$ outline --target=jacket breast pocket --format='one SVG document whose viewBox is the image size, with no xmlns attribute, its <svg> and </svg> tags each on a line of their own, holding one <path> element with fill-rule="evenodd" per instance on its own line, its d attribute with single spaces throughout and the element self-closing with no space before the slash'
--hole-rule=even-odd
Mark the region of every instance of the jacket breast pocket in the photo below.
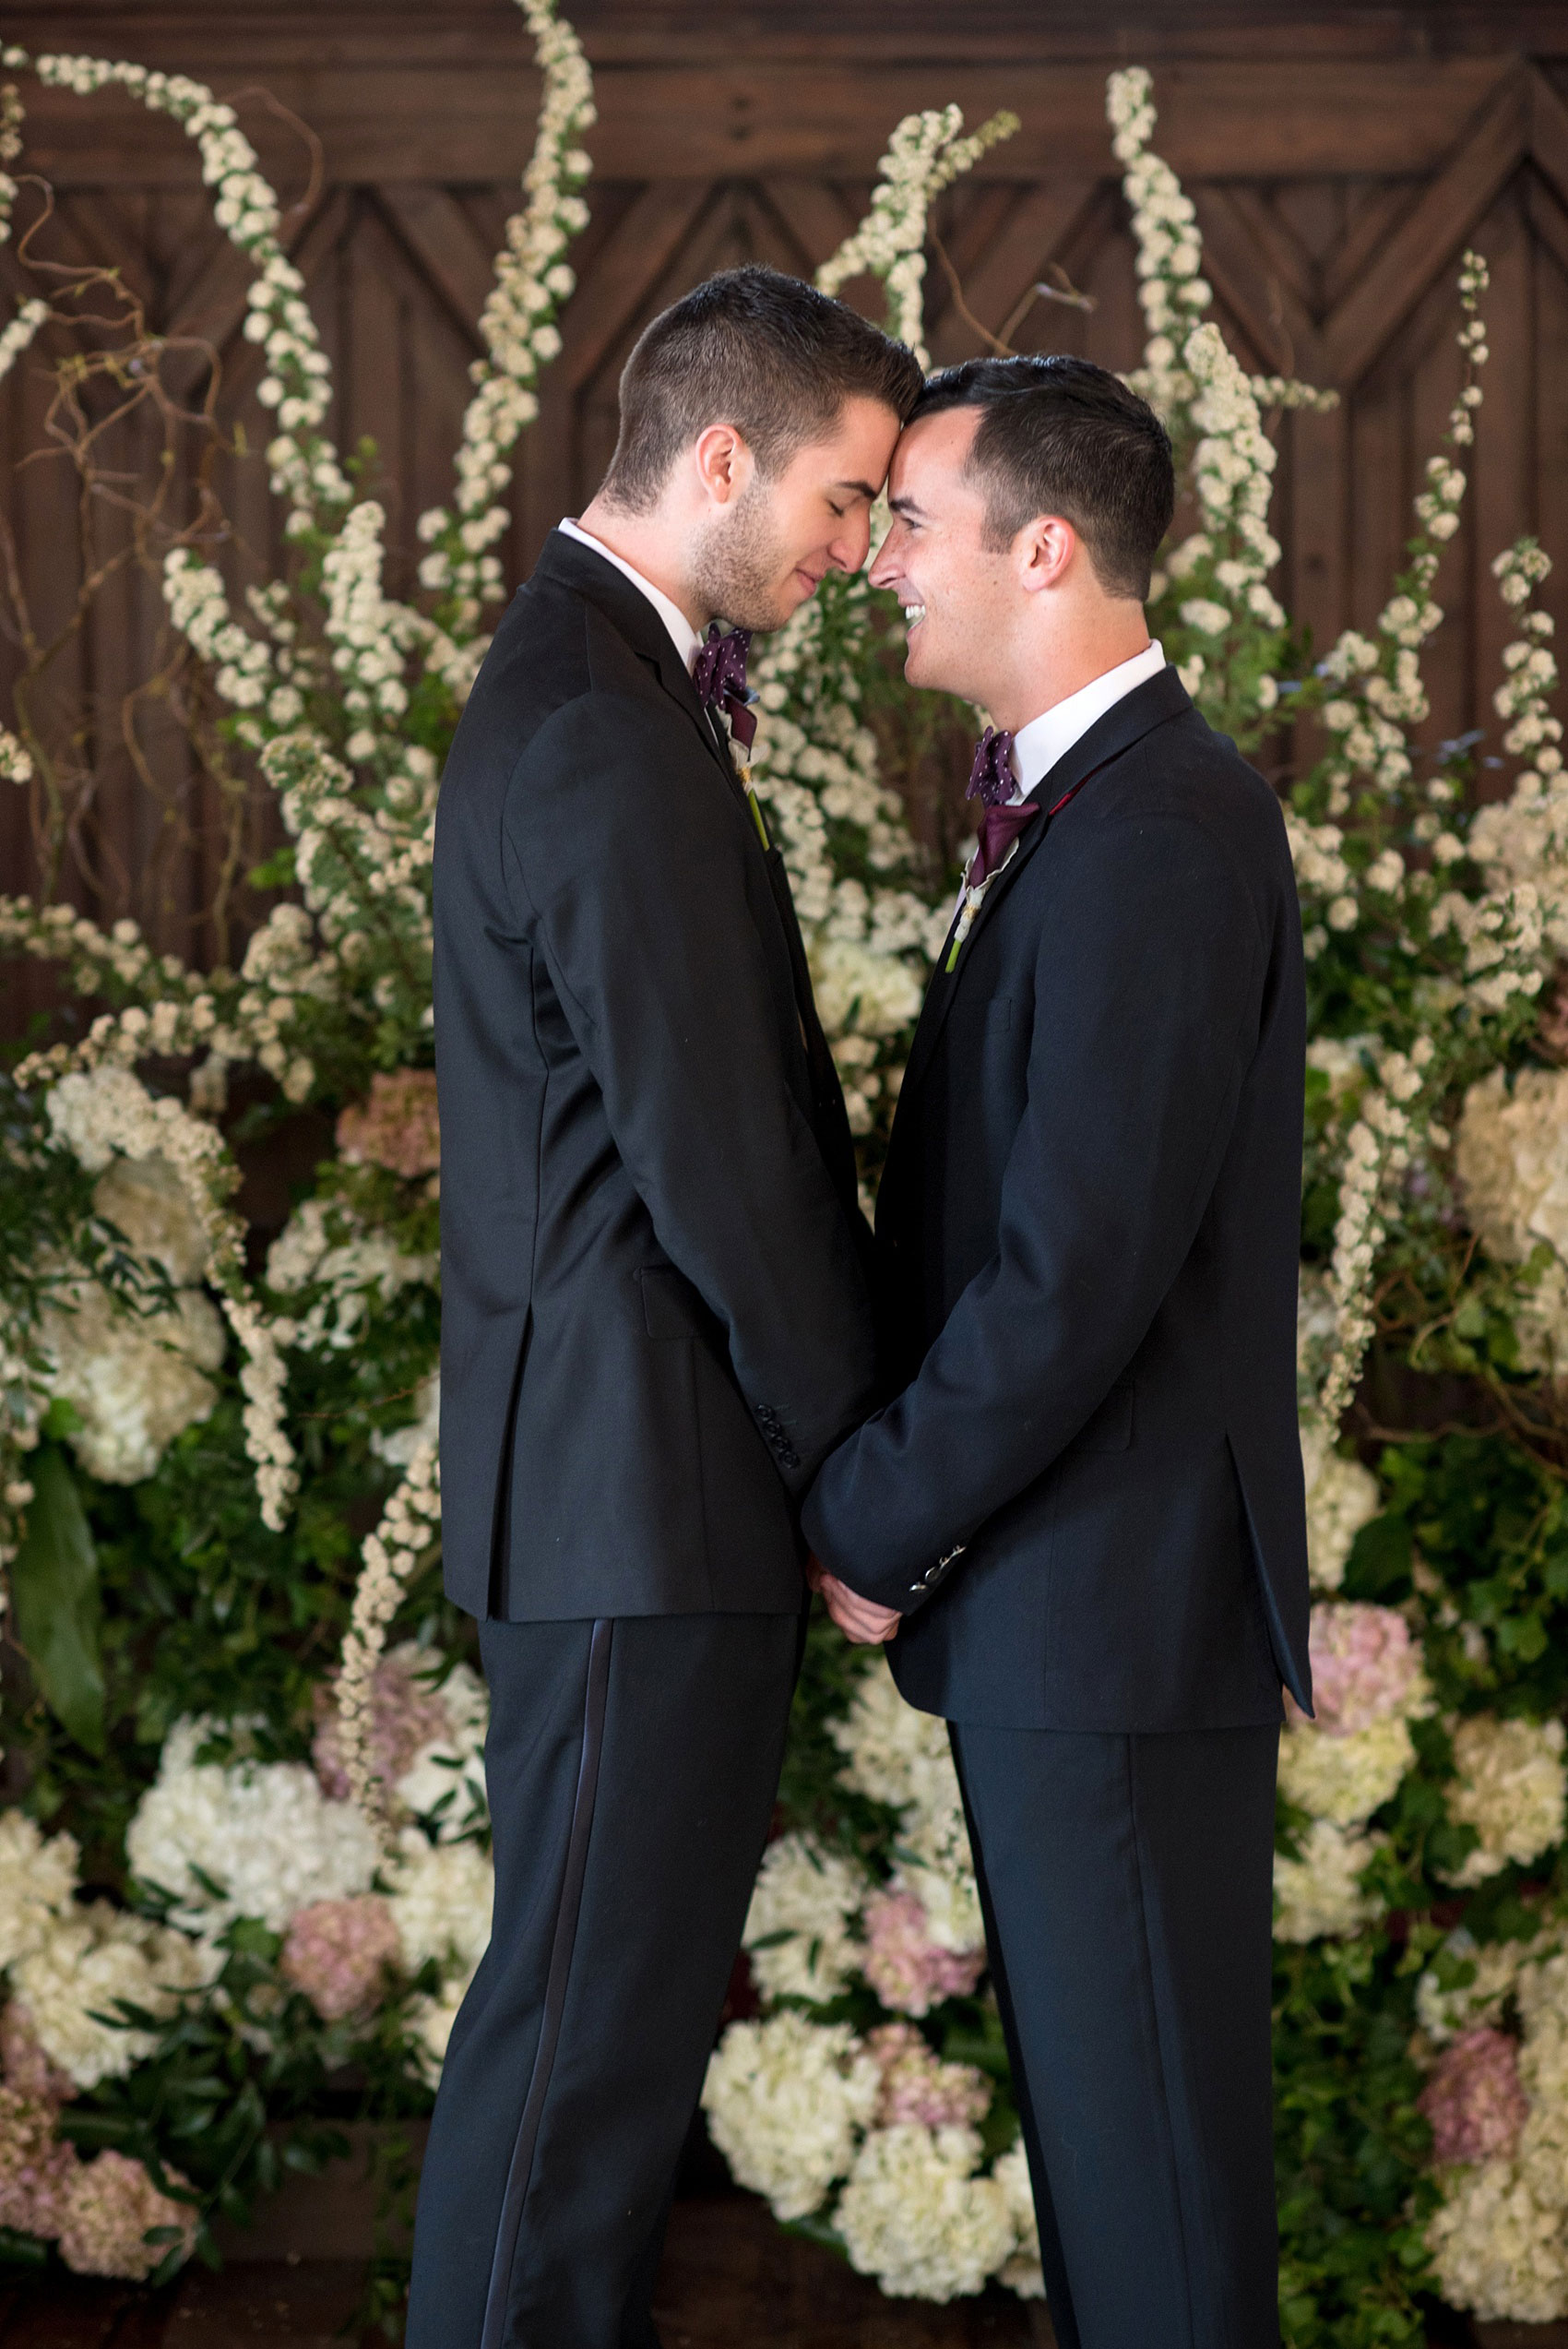
<svg viewBox="0 0 1568 2349">
<path fill-rule="evenodd" d="M 641 1290 L 645 1330 L 650 1338 L 663 1341 L 704 1338 L 708 1316 L 697 1291 L 675 1267 L 641 1267 L 636 1275 Z"/>
<path fill-rule="evenodd" d="M 1127 1380 L 1114 1387 L 1080 1431 L 1070 1449 L 1079 1452 L 1116 1452 L 1130 1449 L 1134 1441 L 1134 1381 Z"/>
</svg>

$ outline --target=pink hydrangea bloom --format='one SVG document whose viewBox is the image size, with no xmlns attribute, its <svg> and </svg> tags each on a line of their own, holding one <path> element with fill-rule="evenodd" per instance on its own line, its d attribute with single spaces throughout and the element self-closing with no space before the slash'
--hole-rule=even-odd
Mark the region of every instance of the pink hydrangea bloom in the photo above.
<svg viewBox="0 0 1568 2349">
<path fill-rule="evenodd" d="M 368 1102 L 344 1109 L 338 1121 L 336 1136 L 339 1154 L 350 1163 L 374 1163 L 409 1178 L 438 1170 L 440 1149 L 435 1072 L 412 1068 L 373 1075 Z"/>
<path fill-rule="evenodd" d="M 7 2087 L 0 2088 L 0 2225 L 48 2239 L 59 2236 L 65 2224 L 66 2194 L 78 2165 L 75 2147 L 56 2135 L 58 2105 Z"/>
<path fill-rule="evenodd" d="M 1420 1658 L 1404 1617 L 1395 1609 L 1356 1601 L 1318 1601 L 1313 1607 L 1310 1627 L 1310 1652 L 1317 1727 L 1330 1735 L 1344 1735 L 1368 1728 L 1376 1722 L 1406 1711 L 1415 1696 L 1421 1675 Z"/>
<path fill-rule="evenodd" d="M 144 2239 L 150 2229 L 177 2228 L 183 2240 L 182 2258 L 189 2256 L 198 2228 L 195 2207 L 160 2194 L 144 2165 L 110 2148 L 75 2170 L 65 2193 L 63 2223 L 59 2230 L 59 2250 L 66 2265 L 79 2273 L 141 2281 L 152 2273 L 173 2248 L 168 2240 L 149 2244 Z M 183 2186 L 186 2182 L 171 2170 L 168 2177 Z"/>
<path fill-rule="evenodd" d="M 415 1659 L 395 1654 L 382 1657 L 375 1669 L 372 1687 L 369 1747 L 373 1770 L 385 1785 L 391 1786 L 407 1772 L 418 1753 L 434 1740 L 450 1734 L 448 1712 L 438 1691 L 430 1686 Z M 324 1792 L 331 1800 L 348 1800 L 352 1791 L 342 1762 L 335 1683 L 316 1687 L 315 1698 L 318 1724 L 313 1743 L 313 1763 Z"/>
<path fill-rule="evenodd" d="M 1491 2027 L 1476 2027 L 1459 2034 L 1443 2053 L 1418 2102 L 1434 2135 L 1431 2158 L 1434 2164 L 1476 2163 L 1512 2154 L 1529 2107 L 1518 2078 L 1516 2044 L 1505 2034 Z"/>
<path fill-rule="evenodd" d="M 53 2065 L 39 2043 L 30 2014 L 23 2003 L 13 1998 L 0 2013 L 0 2066 L 7 2087 L 34 2101 L 57 2105 L 75 2097 L 78 2089 L 68 2074 Z"/>
<path fill-rule="evenodd" d="M 290 1924 L 279 1962 L 283 1976 L 307 1996 L 324 2020 L 330 2021 L 375 2008 L 384 1993 L 386 1969 L 398 1961 L 401 1944 L 389 1904 L 379 1895 L 366 1894 L 314 1902 L 298 1912 Z"/>
<path fill-rule="evenodd" d="M 930 2128 L 979 2123 L 989 2107 L 992 2091 L 983 2075 L 973 2066 L 944 2062 L 936 2057 L 914 2024 L 899 2022 L 879 2026 L 868 2035 L 867 2045 L 883 2070 L 882 2098 L 876 2117 L 878 2127 L 910 2121 Z"/>
<path fill-rule="evenodd" d="M 946 1998 L 971 1993 L 985 1966 L 984 1949 L 954 1953 L 931 1939 L 925 1910 L 916 1895 L 906 1891 L 878 1891 L 867 1900 L 862 1913 L 868 1948 L 861 1970 L 883 2004 L 897 2012 L 919 2017 Z"/>
</svg>

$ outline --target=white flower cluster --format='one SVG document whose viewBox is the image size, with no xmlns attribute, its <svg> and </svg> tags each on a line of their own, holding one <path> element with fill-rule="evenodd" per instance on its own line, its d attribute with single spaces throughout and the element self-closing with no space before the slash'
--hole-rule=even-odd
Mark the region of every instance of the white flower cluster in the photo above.
<svg viewBox="0 0 1568 2349">
<path fill-rule="evenodd" d="M 911 887 L 913 851 L 900 800 L 879 781 L 877 740 L 861 717 L 859 682 L 847 651 L 833 659 L 825 650 L 823 594 L 839 593 L 861 628 L 866 626 L 870 600 L 862 578 L 843 589 L 824 589 L 771 640 L 755 671 L 761 717 L 752 771 L 783 857 L 806 941 L 818 1008 L 838 1067 L 852 1130 L 864 1134 L 896 1094 L 903 1071 L 887 1048 L 919 1016 L 921 979 L 946 930 L 946 907 L 933 907 Z M 839 875 L 833 843 L 848 826 L 860 834 L 870 871 L 889 876 L 885 884 Z"/>
<path fill-rule="evenodd" d="M 21 124 L 24 115 L 19 95 L 14 84 L 0 85 L 0 244 L 7 241 L 18 186 L 5 167 L 16 160 L 22 149 Z M 10 68 L 26 63 L 26 53 L 7 46 L 0 54 L 0 63 Z"/>
<path fill-rule="evenodd" d="M 1563 1841 L 1568 1777 L 1563 1765 L 1564 1728 L 1556 1718 L 1538 1723 L 1481 1715 L 1460 1721 L 1452 1731 L 1457 1780 L 1445 1791 L 1450 1819 L 1475 1830 L 1479 1842 L 1448 1879 L 1466 1889 L 1482 1883 L 1510 1863 L 1529 1864 Z"/>
<path fill-rule="evenodd" d="M 0 1958 L 46 2056 L 82 2090 L 125 2075 L 153 2051 L 155 2035 L 142 2028 L 124 2026 L 117 2011 L 122 2001 L 161 2020 L 173 2014 L 184 1997 L 207 1986 L 214 1972 L 208 1955 L 186 1935 L 97 1902 L 86 1906 L 77 1902 L 78 1849 L 68 1835 L 45 1840 L 26 1814 L 11 1808 L 0 1813 Z"/>
<path fill-rule="evenodd" d="M 1351 1397 L 1373 1328 L 1369 1298 L 1372 1270 L 1385 1233 L 1384 1210 L 1389 1188 L 1409 1165 L 1415 1126 L 1414 1109 L 1436 1051 L 1430 1036 L 1421 1035 L 1408 1054 L 1390 1049 L 1376 1055 L 1378 1079 L 1362 1092 L 1346 1138 L 1328 1289 L 1336 1318 L 1335 1347 L 1316 1408 L 1329 1427 L 1336 1427 Z"/>
<path fill-rule="evenodd" d="M 0 332 L 0 381 L 9 373 L 18 358 L 25 352 L 50 315 L 48 303 L 35 297 L 24 302 L 14 319 Z M 27 781 L 27 775 L 0 764 L 0 775 L 18 781 Z"/>
<path fill-rule="evenodd" d="M 1522 1265 L 1544 1244 L 1552 1250 L 1552 1260 L 1532 1285 L 1522 1285 L 1514 1318 L 1521 1362 L 1527 1367 L 1568 1376 L 1568 1071 L 1523 1067 L 1510 1084 L 1499 1067 L 1467 1090 L 1456 1131 L 1455 1163 L 1467 1220 L 1488 1255 L 1502 1265 Z"/>
<path fill-rule="evenodd" d="M 1142 369 L 1128 380 L 1165 417 L 1180 414 L 1195 393 L 1194 377 L 1182 364 L 1189 331 L 1214 296 L 1203 274 L 1203 253 L 1195 209 L 1171 168 L 1148 148 L 1158 117 L 1152 99 L 1153 78 L 1144 67 L 1113 71 L 1107 82 L 1106 115 L 1113 132 L 1112 153 L 1124 167 L 1123 185 L 1136 246 L 1139 295 L 1148 336 Z M 1251 378 L 1250 391 L 1260 407 L 1329 410 L 1337 404 L 1337 396 L 1279 376 Z"/>
<path fill-rule="evenodd" d="M 379 1527 L 365 1538 L 349 1630 L 344 1640 L 338 1695 L 342 1763 L 358 1804 L 377 1822 L 384 1818 L 384 1806 L 369 1754 L 369 1733 L 375 1667 L 386 1647 L 386 1632 L 408 1581 L 434 1536 L 440 1519 L 439 1469 L 434 1441 L 416 1449 L 402 1481 L 389 1498 Z"/>
<path fill-rule="evenodd" d="M 575 31 L 556 18 L 552 0 L 519 0 L 534 40 L 544 83 L 535 148 L 522 181 L 528 202 L 507 223 L 505 244 L 496 259 L 493 286 L 480 320 L 489 356 L 471 370 L 477 388 L 466 412 L 457 459 L 456 513 L 435 507 L 420 518 L 419 534 L 431 547 L 419 570 L 422 584 L 453 601 L 457 626 L 472 629 L 482 601 L 501 593 L 500 561 L 487 551 L 506 528 L 507 511 L 499 501 L 510 480 L 509 454 L 519 434 L 538 411 L 532 386 L 541 366 L 557 355 L 562 342 L 553 315 L 576 286 L 574 273 L 562 257 L 573 234 L 588 224 L 588 209 L 578 190 L 592 166 L 578 141 L 596 118 L 591 72 Z"/>
<path fill-rule="evenodd" d="M 834 2220 L 856 2271 L 874 2276 L 885 2294 L 944 2302 L 976 2292 L 1011 2258 L 1017 2245 L 1017 2229 L 1006 2188 L 992 2176 L 978 2176 L 982 2146 L 976 2131 L 965 2126 L 927 2127 L 907 2121 L 875 2130 L 865 2138 L 837 2203 Z"/>
<path fill-rule="evenodd" d="M 247 1453 L 255 1464 L 263 1520 L 274 1530 L 279 1530 L 297 1483 L 293 1451 L 284 1429 L 283 1395 L 286 1375 L 275 1331 L 255 1300 L 243 1275 L 243 1231 L 226 1203 L 239 1172 L 217 1132 L 171 1097 L 153 1097 L 128 1068 L 108 1061 L 95 1069 L 67 1073 L 46 1093 L 45 1109 L 54 1133 L 90 1172 L 101 1171 L 116 1154 L 137 1161 L 157 1157 L 176 1174 L 206 1240 L 208 1270 L 242 1349 L 241 1385 L 247 1400 L 243 1416 Z M 118 1023 L 123 1034 L 135 1015 L 148 1024 L 134 1007 Z"/>
<path fill-rule="evenodd" d="M 72 1403 L 79 1420 L 67 1437 L 88 1473 L 107 1482 L 131 1485 L 153 1474 L 167 1445 L 186 1426 L 208 1416 L 217 1397 L 208 1376 L 223 1360 L 224 1340 L 220 1317 L 197 1286 L 207 1260 L 207 1240 L 184 1184 L 161 1155 L 137 1161 L 116 1159 L 93 1189 L 95 1210 L 126 1235 L 135 1255 L 160 1269 L 176 1287 L 173 1305 L 131 1314 L 101 1282 L 79 1278 L 64 1285 L 44 1310 L 39 1338 L 50 1362 L 49 1392 Z"/>
<path fill-rule="evenodd" d="M 126 1834 L 126 1860 L 137 1879 L 172 1897 L 175 1917 L 208 1941 L 237 1917 L 255 1918 L 280 1933 L 298 1911 L 319 1900 L 339 1900 L 369 1890 L 380 1853 L 372 1825 L 354 1803 L 330 1801 L 306 1765 L 239 1759 L 226 1764 L 196 1759 L 212 1731 L 202 1720 L 183 1720 L 173 1726 L 163 1747 L 158 1777 L 138 1803 Z"/>
<path fill-rule="evenodd" d="M 739 2184 L 765 2196 L 780 2220 L 802 2218 L 815 2211 L 853 2163 L 858 2137 L 873 2120 L 882 2092 L 881 2069 L 846 2024 L 820 2025 L 787 2008 L 764 2021 L 734 2023 L 727 2030 L 708 2066 L 701 2100 L 711 2135 Z"/>
<path fill-rule="evenodd" d="M 420 1994 L 410 2013 L 409 2025 L 432 2074 L 438 2076 L 452 2022 L 491 1938 L 494 1875 L 492 1858 L 471 1840 L 432 1843 L 419 1828 L 406 1828 L 398 1838 L 385 1866 L 389 1906 L 398 1930 L 402 1964 L 411 1977 L 434 1960 L 442 1975 L 439 1994 Z"/>
<path fill-rule="evenodd" d="M 1312 1405 L 1301 1413 L 1300 1432 L 1306 1493 L 1308 1562 L 1313 1590 L 1329 1594 L 1340 1588 L 1348 1554 L 1357 1532 L 1379 1511 L 1380 1496 L 1376 1480 L 1360 1462 L 1342 1456 L 1336 1448 L 1334 1429 Z"/>
<path fill-rule="evenodd" d="M 436 1285 L 439 1259 L 433 1255 L 410 1255 L 400 1250 L 386 1232 L 365 1225 L 346 1203 L 315 1197 L 303 1201 L 268 1251 L 266 1277 L 268 1288 L 285 1297 L 312 1292 L 312 1301 L 302 1314 L 278 1318 L 274 1325 L 279 1342 L 310 1352 L 343 1351 L 360 1341 L 372 1303 L 387 1304 L 410 1285 Z"/>
<path fill-rule="evenodd" d="M 475 1824 L 489 1819 L 483 1754 L 489 1718 L 489 1696 L 485 1684 L 467 1663 L 459 1662 L 443 1675 L 436 1692 L 446 1717 L 446 1726 L 421 1747 L 393 1788 L 398 1802 L 422 1823 L 426 1832 L 441 1845 L 459 1843 Z M 417 1664 L 420 1651 L 411 1645 L 393 1653 Z"/>
<path fill-rule="evenodd" d="M 928 1936 L 938 1947 L 959 1955 L 983 1947 L 983 1925 L 959 1789 L 944 1723 L 905 1703 L 881 1654 L 863 1673 L 848 1714 L 829 1724 L 831 1736 L 848 1759 L 840 1775 L 844 1784 L 898 1812 L 900 1864 L 892 1880 L 894 1889 L 912 1893 L 923 1908 Z"/>
<path fill-rule="evenodd" d="M 1481 2321 L 1546 2326 L 1568 2314 L 1568 1961 L 1559 1952 L 1537 1956 L 1534 1945 L 1512 1944 L 1482 1954 L 1477 1972 L 1491 1958 L 1497 1988 L 1486 2003 L 1493 2012 L 1510 1989 L 1516 1998 L 1523 2034 L 1518 2049 L 1518 2080 L 1528 2107 L 1514 2150 L 1439 2174 L 1444 2199 L 1426 2230 L 1438 2287 L 1446 2300 L 1473 2313 Z"/>
<path fill-rule="evenodd" d="M 930 206 L 937 194 L 1019 126 L 1019 118 L 1008 111 L 998 112 L 973 135 L 963 137 L 963 111 L 956 104 L 904 117 L 891 135 L 866 218 L 816 274 L 820 290 L 832 294 L 856 275 L 875 274 L 885 282 L 889 299 L 889 330 L 911 348 L 925 368 L 931 364 L 923 340 L 924 251 Z"/>
<path fill-rule="evenodd" d="M 1274 1930 L 1276 1939 L 1292 1944 L 1353 1934 L 1380 1914 L 1380 1902 L 1361 1888 L 1360 1878 L 1376 1854 L 1380 1840 L 1361 1830 L 1345 1828 L 1326 1818 L 1313 1820 L 1302 1838 L 1300 1858 L 1277 1854 L 1273 1868 L 1277 1910 Z"/>
<path fill-rule="evenodd" d="M 770 2000 L 791 1996 L 825 2004 L 843 1988 L 862 1955 L 852 1925 L 870 1885 L 863 1871 L 839 1854 L 826 1851 L 813 1836 L 797 1833 L 781 1836 L 768 1846 L 754 1886 L 742 1939 L 749 1952 L 752 1975 L 761 1995 Z"/>
</svg>

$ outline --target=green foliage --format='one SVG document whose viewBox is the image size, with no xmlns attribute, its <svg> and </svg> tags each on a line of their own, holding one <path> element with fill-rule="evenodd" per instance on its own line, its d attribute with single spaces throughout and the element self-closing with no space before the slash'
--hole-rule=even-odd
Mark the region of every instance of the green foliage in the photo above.
<svg viewBox="0 0 1568 2349">
<path fill-rule="evenodd" d="M 42 1445 L 35 1456 L 31 1479 L 34 1488 L 25 1535 L 11 1569 L 11 1592 L 18 1637 L 41 1692 L 57 1719 L 80 1747 L 101 1758 L 104 1749 L 104 1685 L 101 1655 L 98 1564 L 92 1538 L 77 1489 L 63 1452 L 54 1445 Z"/>
</svg>

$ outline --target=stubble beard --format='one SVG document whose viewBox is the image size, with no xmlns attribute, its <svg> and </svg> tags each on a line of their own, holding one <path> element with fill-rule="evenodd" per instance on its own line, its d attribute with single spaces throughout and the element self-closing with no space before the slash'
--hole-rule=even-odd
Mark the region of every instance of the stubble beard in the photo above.
<svg viewBox="0 0 1568 2349">
<path fill-rule="evenodd" d="M 733 626 L 764 634 L 778 628 L 790 617 L 795 605 L 785 601 L 781 579 L 789 568 L 778 534 L 774 527 L 766 486 L 754 480 L 726 520 L 710 522 L 695 550 L 691 578 L 704 605 Z"/>
</svg>

